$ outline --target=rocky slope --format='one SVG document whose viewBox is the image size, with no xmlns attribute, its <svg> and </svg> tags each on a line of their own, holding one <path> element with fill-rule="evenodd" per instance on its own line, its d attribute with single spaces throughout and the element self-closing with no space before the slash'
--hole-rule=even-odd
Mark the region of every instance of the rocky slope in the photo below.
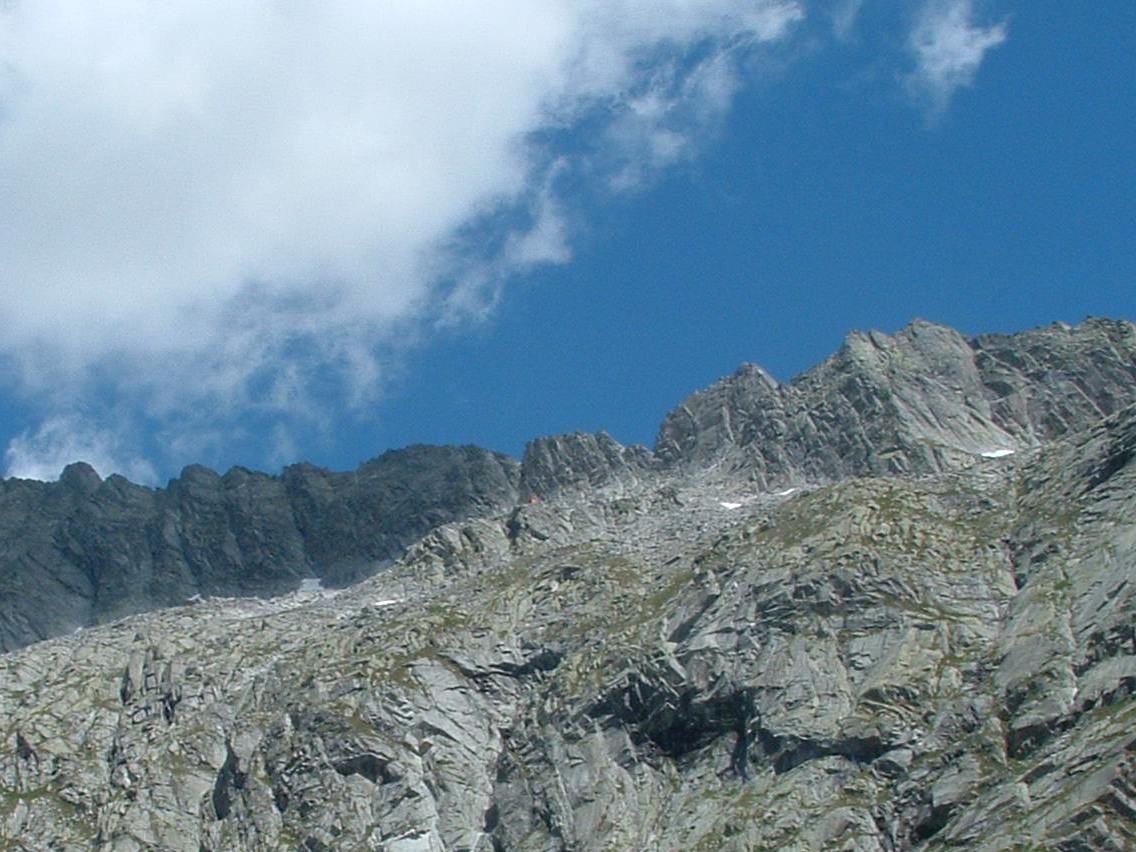
<svg viewBox="0 0 1136 852">
<path fill-rule="evenodd" d="M 1128 849 L 1136 842 L 1136 333 L 1131 324 L 1095 321 L 1012 336 L 967 339 L 922 323 L 893 336 L 853 336 L 833 359 L 783 387 L 751 367 L 693 397 L 665 421 L 656 451 L 621 447 L 607 436 L 576 435 L 533 442 L 514 483 L 516 505 L 439 525 L 377 575 L 340 591 L 296 592 L 270 600 L 211 597 L 32 645 L 0 657 L 0 843 L 14 849 L 590 850 L 1019 848 Z"/>
</svg>

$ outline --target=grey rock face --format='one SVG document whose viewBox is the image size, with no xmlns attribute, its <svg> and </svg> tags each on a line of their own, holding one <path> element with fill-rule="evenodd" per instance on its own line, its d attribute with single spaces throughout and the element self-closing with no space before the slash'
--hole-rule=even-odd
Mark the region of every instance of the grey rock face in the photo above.
<svg viewBox="0 0 1136 852">
<path fill-rule="evenodd" d="M 985 457 L 989 443 L 932 452 L 920 473 L 838 477 L 839 469 L 817 468 L 819 482 L 764 477 L 739 445 L 736 411 L 777 385 L 749 368 L 725 384 L 752 388 L 723 395 L 733 436 L 714 446 L 703 469 L 681 460 L 658 461 L 597 435 L 553 439 L 530 448 L 516 506 L 435 526 L 374 577 L 336 591 L 296 592 L 270 600 L 210 598 L 46 641 L 0 656 L 0 845 L 18 849 L 175 850 L 687 850 L 1130 849 L 1136 838 L 1136 404 L 1093 418 L 1052 379 L 1058 415 L 1047 415 L 1038 390 L 1000 396 L 1020 420 L 991 411 L 987 419 L 1018 441 L 1016 454 Z M 902 404 L 865 418 L 863 435 L 885 435 L 903 417 L 935 411 L 923 425 L 961 442 L 969 429 L 907 388 Z M 1093 406 L 1116 405 L 1131 389 L 1121 371 L 1092 391 Z M 44 495 L 43 511 L 70 518 L 72 491 Z M 1031 358 L 1052 377 L 1066 374 L 1045 353 L 1047 329 Z"/>
<path fill-rule="evenodd" d="M 39 639 L 157 607 L 181 604 L 194 595 L 268 595 L 289 592 L 305 577 L 320 577 L 329 585 L 343 585 L 371 573 L 433 527 L 452 520 L 491 512 L 516 502 L 520 466 L 512 459 L 473 447 L 453 448 L 419 446 L 385 454 L 350 473 L 334 473 L 308 465 L 295 465 L 278 478 L 236 468 L 221 476 L 201 466 L 190 466 L 165 489 L 150 490 L 113 475 L 103 483 L 88 465 L 71 465 L 56 484 L 8 480 L 0 484 L 0 647 L 8 650 Z"/>
<path fill-rule="evenodd" d="M 844 476 L 941 472 L 979 453 L 1023 449 L 1085 427 L 1136 400 L 1136 328 L 1130 322 L 1091 319 L 1074 328 L 1061 324 L 1016 335 L 987 335 L 968 340 L 949 328 L 918 321 L 892 337 L 876 332 L 850 334 L 838 354 L 786 385 L 779 385 L 761 369 L 748 365 L 707 390 L 694 394 L 665 419 L 656 442 L 656 452 L 667 464 L 699 468 L 715 462 L 767 485 L 836 480 Z"/>
<path fill-rule="evenodd" d="M 624 447 L 605 432 L 596 434 L 580 433 L 535 439 L 527 446 L 522 463 L 521 486 L 522 497 L 548 497 L 565 490 L 586 490 L 609 486 L 635 487 L 660 466 L 649 450 L 640 446 Z"/>
</svg>

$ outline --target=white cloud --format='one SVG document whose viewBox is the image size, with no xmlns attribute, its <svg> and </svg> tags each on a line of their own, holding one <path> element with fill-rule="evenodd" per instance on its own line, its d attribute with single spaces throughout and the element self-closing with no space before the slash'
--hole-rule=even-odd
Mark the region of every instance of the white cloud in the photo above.
<svg viewBox="0 0 1136 852">
<path fill-rule="evenodd" d="M 20 388 L 46 399 L 44 428 L 11 443 L 8 473 L 49 472 L 63 450 L 115 455 L 93 438 L 66 439 L 73 422 L 51 418 L 75 397 L 97 405 L 100 386 L 172 431 L 206 429 L 248 410 L 304 411 L 311 390 L 335 376 L 343 404 L 365 402 L 381 383 L 385 362 L 375 352 L 395 349 L 441 319 L 485 309 L 508 275 L 537 263 L 565 261 L 570 256 L 571 207 L 557 191 L 557 175 L 572 169 L 601 187 L 628 188 L 689 155 L 728 107 L 736 86 L 740 56 L 755 45 L 783 39 L 805 12 L 796 0 L 497 0 L 418 0 L 406 3 L 88 0 L 17 0 L 0 4 L 0 309 L 6 319 L 0 354 Z M 552 138 L 583 123 L 595 125 L 595 145 L 582 152 L 561 152 Z M 473 251 L 461 235 L 474 224 L 490 236 Z M 47 468 L 28 461 L 38 451 Z"/>
<path fill-rule="evenodd" d="M 85 461 L 103 476 L 118 472 L 137 482 L 154 484 L 159 477 L 150 463 L 134 455 L 124 444 L 122 431 L 102 429 L 76 415 L 61 415 L 48 418 L 34 431 L 26 431 L 12 440 L 5 452 L 7 475 L 12 477 L 47 481 L 57 479 L 65 466 L 77 461 Z"/>
<path fill-rule="evenodd" d="M 926 100 L 932 116 L 938 115 L 946 108 L 955 92 L 960 88 L 971 85 L 988 51 L 1002 44 L 1008 35 L 1006 21 L 983 27 L 975 24 L 972 0 L 930 0 L 924 6 L 910 35 L 909 48 L 916 64 L 908 80 L 909 86 L 921 98 Z"/>
</svg>

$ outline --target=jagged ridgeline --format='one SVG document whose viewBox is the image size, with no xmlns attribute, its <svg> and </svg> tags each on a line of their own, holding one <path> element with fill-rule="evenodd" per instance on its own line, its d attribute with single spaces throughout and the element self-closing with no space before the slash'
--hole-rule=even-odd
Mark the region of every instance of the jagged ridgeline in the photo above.
<svg viewBox="0 0 1136 852">
<path fill-rule="evenodd" d="M 415 447 L 387 454 L 348 474 L 295 465 L 276 478 L 236 468 L 222 476 L 195 466 L 158 491 L 74 464 L 56 484 L 8 480 L 0 488 L 0 847 L 33 850 L 670 850 L 990 848 L 1131 849 L 1136 841 L 1136 326 L 1097 318 L 1015 334 L 969 337 L 920 321 L 894 335 L 855 334 L 827 361 L 783 386 L 753 365 L 690 397 L 664 420 L 654 449 L 622 446 L 604 433 L 535 439 L 520 462 L 476 448 Z"/>
</svg>

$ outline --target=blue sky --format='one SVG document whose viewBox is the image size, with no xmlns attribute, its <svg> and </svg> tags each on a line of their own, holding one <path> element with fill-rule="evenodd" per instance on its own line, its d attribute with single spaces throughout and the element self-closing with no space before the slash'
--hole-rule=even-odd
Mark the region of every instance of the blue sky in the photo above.
<svg viewBox="0 0 1136 852">
<path fill-rule="evenodd" d="M 339 470 L 408 442 L 475 443 L 517 455 L 534 435 L 604 428 L 624 442 L 650 443 L 661 417 L 688 393 L 753 360 L 784 381 L 828 355 L 851 328 L 894 330 L 920 316 L 968 331 L 1011 330 L 1098 314 L 1136 319 L 1136 5 L 964 0 L 666 0 L 654 4 L 557 0 L 476 3 L 286 4 L 268 16 L 264 4 L 170 3 L 163 9 L 99 0 L 77 21 L 65 3 L 46 1 L 0 8 L 0 307 L 9 317 L 0 412 L 6 474 L 49 478 L 74 457 L 156 483 L 193 461 L 271 469 L 304 458 Z"/>
</svg>

